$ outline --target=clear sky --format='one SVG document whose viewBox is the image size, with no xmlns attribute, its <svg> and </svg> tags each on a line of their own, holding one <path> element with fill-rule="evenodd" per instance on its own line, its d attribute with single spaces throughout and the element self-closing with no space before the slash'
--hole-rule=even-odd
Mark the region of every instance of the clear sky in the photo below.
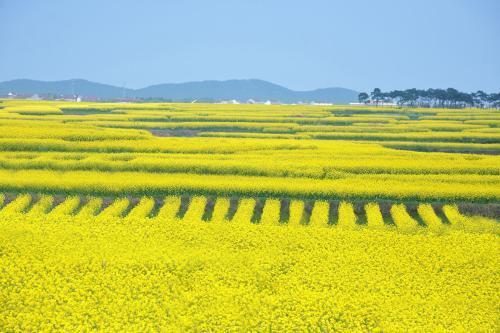
<svg viewBox="0 0 500 333">
<path fill-rule="evenodd" d="M 160 83 L 215 79 L 259 78 L 300 90 L 337 86 L 359 90 L 421 88 L 441 88 L 454 87 L 467 91 L 482 89 L 488 92 L 500 91 L 500 0 L 293 0 L 133 0 L 80 0 L 0 0 L 0 81 L 21 78 L 48 80 L 79 78 L 133 88 Z"/>
</svg>

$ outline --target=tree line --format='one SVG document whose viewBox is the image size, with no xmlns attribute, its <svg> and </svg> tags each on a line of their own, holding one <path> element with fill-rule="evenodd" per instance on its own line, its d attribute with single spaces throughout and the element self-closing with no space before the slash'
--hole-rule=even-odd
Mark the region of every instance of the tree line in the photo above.
<svg viewBox="0 0 500 333">
<path fill-rule="evenodd" d="M 467 107 L 496 108 L 500 107 L 500 93 L 496 93 L 488 94 L 480 90 L 473 93 L 467 93 L 461 92 L 453 88 L 443 89 L 432 89 L 422 90 L 414 88 L 405 90 L 395 90 L 387 92 L 382 92 L 380 88 L 375 88 L 370 94 L 363 92 L 358 95 L 358 99 L 360 103 L 379 105 L 383 103 L 394 103 L 400 106 L 421 107 L 463 108 Z"/>
</svg>

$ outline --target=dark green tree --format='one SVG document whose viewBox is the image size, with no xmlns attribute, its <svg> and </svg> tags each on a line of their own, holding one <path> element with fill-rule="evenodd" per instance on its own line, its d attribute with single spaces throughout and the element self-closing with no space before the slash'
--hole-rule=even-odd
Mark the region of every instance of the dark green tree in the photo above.
<svg viewBox="0 0 500 333">
<path fill-rule="evenodd" d="M 371 97 L 372 101 L 374 101 L 377 106 L 381 100 L 382 102 L 383 95 L 380 88 L 375 88 L 371 93 Z"/>
<path fill-rule="evenodd" d="M 367 103 L 369 99 L 369 95 L 367 93 L 363 92 L 361 92 L 358 96 L 358 101 L 361 103 L 365 103 L 365 104 Z"/>
</svg>

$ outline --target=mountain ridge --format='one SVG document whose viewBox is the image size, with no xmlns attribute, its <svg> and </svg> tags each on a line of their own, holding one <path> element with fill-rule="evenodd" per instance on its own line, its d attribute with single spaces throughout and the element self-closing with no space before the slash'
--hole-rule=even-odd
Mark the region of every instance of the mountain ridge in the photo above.
<svg viewBox="0 0 500 333">
<path fill-rule="evenodd" d="M 264 80 L 256 79 L 209 80 L 178 83 L 165 83 L 152 85 L 137 89 L 124 88 L 81 79 L 74 79 L 55 81 L 46 81 L 26 79 L 16 79 L 8 81 L 0 82 L 0 95 L 6 95 L 11 92 L 17 94 L 42 94 L 91 96 L 103 99 L 136 98 L 146 99 L 151 98 L 160 98 L 180 101 L 200 99 L 217 101 L 234 99 L 241 101 L 253 100 L 260 101 L 270 100 L 290 103 L 303 102 L 321 102 L 342 104 L 357 101 L 358 91 L 340 87 L 323 88 L 304 91 L 297 91 Z"/>
</svg>

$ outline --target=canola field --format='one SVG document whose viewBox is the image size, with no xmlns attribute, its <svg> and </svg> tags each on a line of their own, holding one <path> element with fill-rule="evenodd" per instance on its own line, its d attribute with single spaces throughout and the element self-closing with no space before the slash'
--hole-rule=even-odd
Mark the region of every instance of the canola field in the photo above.
<svg viewBox="0 0 500 333">
<path fill-rule="evenodd" d="M 0 331 L 9 331 L 309 331 L 399 332 L 404 331 L 495 332 L 499 330 L 500 300 L 500 241 L 500 110 L 411 109 L 343 106 L 83 103 L 3 100 L 0 104 Z"/>
</svg>

